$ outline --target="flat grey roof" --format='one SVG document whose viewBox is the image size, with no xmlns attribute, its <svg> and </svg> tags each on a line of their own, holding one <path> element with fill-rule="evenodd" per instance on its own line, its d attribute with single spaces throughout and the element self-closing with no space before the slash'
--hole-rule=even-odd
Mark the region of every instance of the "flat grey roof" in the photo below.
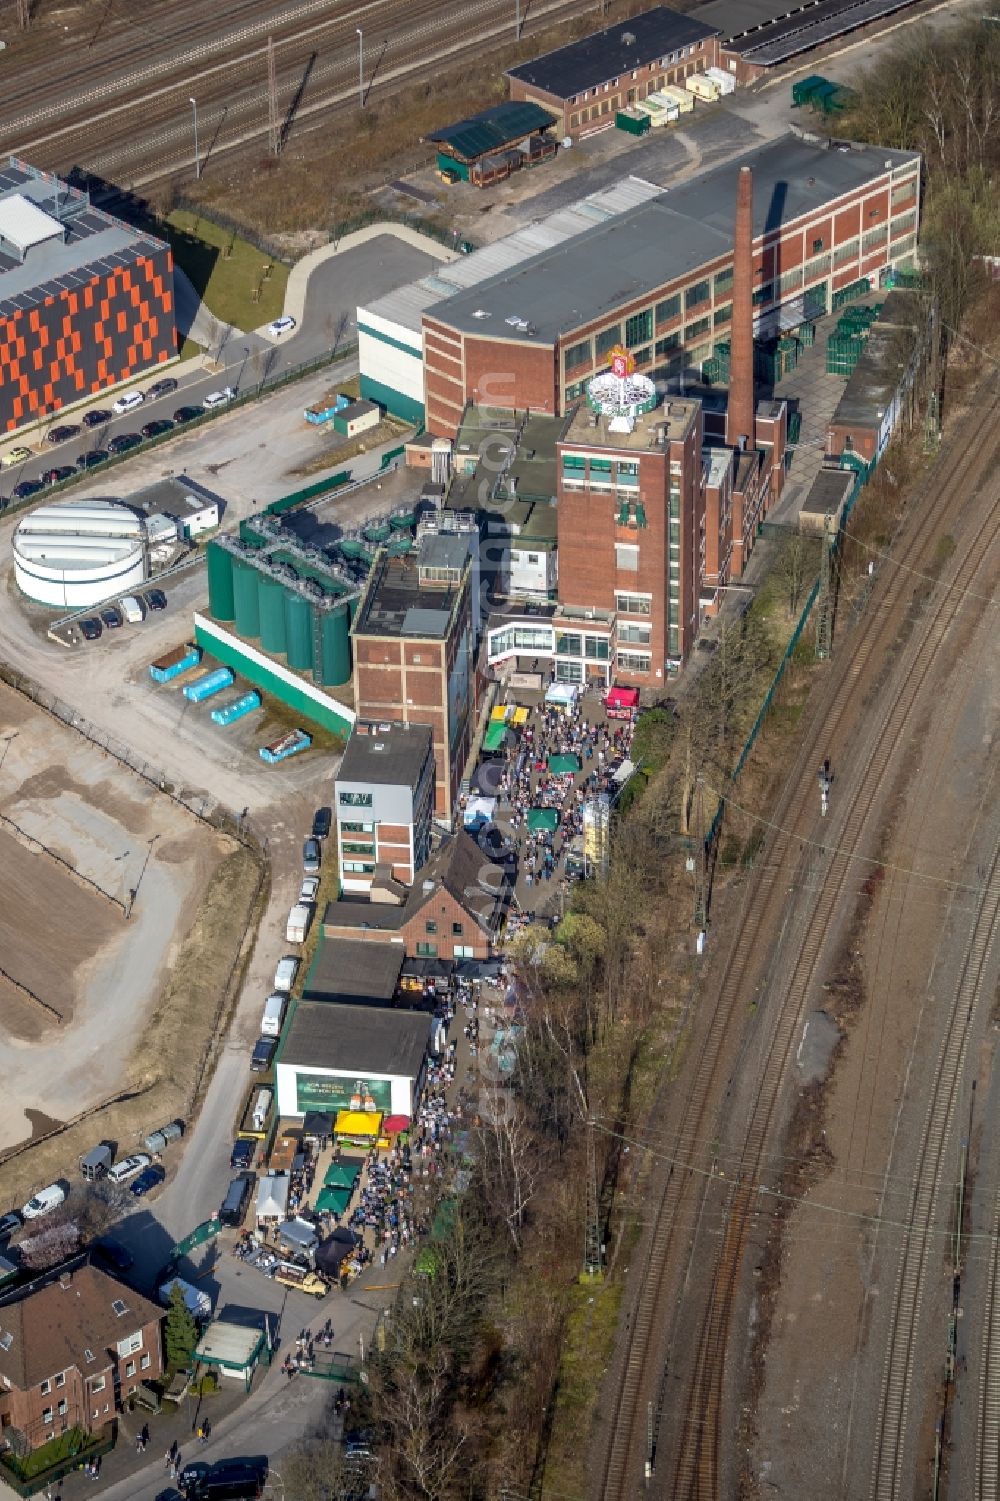
<svg viewBox="0 0 1000 1501">
<path fill-rule="evenodd" d="M 419 552 L 404 556 L 380 554 L 372 571 L 369 586 L 351 630 L 358 634 L 442 640 L 446 637 L 469 557 L 470 536 L 460 533 L 427 535 L 421 541 Z M 446 578 L 427 580 L 420 570 L 430 568 L 459 572 L 457 581 Z"/>
<path fill-rule="evenodd" d="M 820 469 L 809 492 L 800 508 L 802 512 L 824 516 L 828 514 L 837 515 L 856 479 L 856 473 L 852 470 L 842 470 Z"/>
<path fill-rule="evenodd" d="M 744 164 L 754 172 L 753 208 L 755 238 L 823 208 L 826 204 L 884 175 L 887 163 L 897 166 L 920 162 L 919 154 L 869 146 L 827 149 L 790 134 L 755 149 L 510 268 L 436 305 L 432 315 L 437 322 L 483 337 L 518 343 L 553 346 L 560 335 L 612 314 L 628 301 L 641 298 L 674 281 L 688 279 L 704 265 L 732 255 L 737 174 Z M 532 336 L 510 321 L 520 319 L 535 331 Z"/>
<path fill-rule="evenodd" d="M 168 477 L 130 494 L 125 500 L 128 505 L 141 511 L 148 516 L 162 514 L 182 518 L 186 515 L 194 514 L 213 503 L 222 506 L 219 498 L 182 474 Z"/>
<path fill-rule="evenodd" d="M 39 305 L 49 298 L 87 285 L 93 279 L 165 249 L 164 243 L 129 226 L 91 205 L 87 194 L 12 157 L 0 170 L 0 221 L 5 202 L 19 199 L 60 223 L 63 237 L 31 242 L 25 208 L 17 204 L 14 222 L 29 239 L 23 258 L 0 247 L 0 315 L 11 316 Z"/>
<path fill-rule="evenodd" d="M 341 761 L 336 782 L 353 782 L 403 786 L 416 790 L 422 772 L 431 753 L 432 733 L 430 726 L 362 721 L 355 726 Z"/>
<path fill-rule="evenodd" d="M 320 941 L 304 985 L 303 994 L 307 1000 L 336 1005 L 345 999 L 381 1003 L 391 1002 L 398 984 L 404 953 L 402 946 L 377 944 L 356 940 L 324 937 Z"/>
<path fill-rule="evenodd" d="M 564 99 L 620 76 L 717 34 L 716 27 L 703 21 L 700 7 L 696 16 L 680 14 L 660 5 L 508 70 L 507 76 L 541 89 L 559 98 Z"/>
<path fill-rule="evenodd" d="M 403 927 L 411 914 L 404 905 L 374 902 L 364 898 L 342 897 L 326 905 L 322 920 L 324 929 L 342 927 L 363 930 L 397 932 Z"/>
<path fill-rule="evenodd" d="M 295 1009 L 279 1059 L 279 1065 L 331 1068 L 367 1075 L 392 1076 L 414 1079 L 419 1076 L 430 1041 L 431 1019 L 426 1013 L 397 1009 L 382 1009 L 344 1004 L 335 1005 L 302 1001 Z M 373 951 L 381 946 L 372 944 Z"/>
</svg>

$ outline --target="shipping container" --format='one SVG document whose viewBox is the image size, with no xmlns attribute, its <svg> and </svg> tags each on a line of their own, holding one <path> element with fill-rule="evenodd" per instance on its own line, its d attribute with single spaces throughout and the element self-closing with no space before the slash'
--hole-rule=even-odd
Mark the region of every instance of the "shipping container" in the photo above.
<svg viewBox="0 0 1000 1501">
<path fill-rule="evenodd" d="M 822 75 L 811 75 L 792 84 L 792 106 L 800 106 L 809 102 L 815 90 L 827 84 L 827 80 Z"/>
<path fill-rule="evenodd" d="M 301 729 L 295 729 L 272 743 L 261 747 L 259 751 L 260 758 L 269 764 L 275 764 L 309 747 L 312 742 L 312 737 Z"/>
<path fill-rule="evenodd" d="M 190 702 L 199 703 L 222 691 L 233 683 L 234 675 L 231 669 L 223 667 L 209 672 L 183 688 L 183 694 Z"/>
<path fill-rule="evenodd" d="M 201 663 L 201 648 L 191 644 L 185 644 L 155 660 L 150 667 L 150 677 L 158 683 L 168 682 Z"/>
<path fill-rule="evenodd" d="M 720 68 L 712 66 L 706 69 L 705 76 L 717 85 L 720 95 L 726 96 L 735 92 L 736 86 L 736 80 L 734 75 Z"/>
<path fill-rule="evenodd" d="M 703 74 L 695 73 L 686 79 L 684 86 L 687 92 L 703 102 L 715 102 L 719 97 L 720 91 L 718 85 Z"/>
<path fill-rule="evenodd" d="M 251 690 L 225 705 L 211 711 L 211 717 L 213 721 L 221 726 L 228 726 L 261 707 L 261 695 L 255 690 Z"/>
<path fill-rule="evenodd" d="M 640 136 L 648 132 L 651 127 L 651 121 L 649 116 L 633 109 L 618 111 L 615 117 L 615 127 L 634 136 Z"/>
</svg>

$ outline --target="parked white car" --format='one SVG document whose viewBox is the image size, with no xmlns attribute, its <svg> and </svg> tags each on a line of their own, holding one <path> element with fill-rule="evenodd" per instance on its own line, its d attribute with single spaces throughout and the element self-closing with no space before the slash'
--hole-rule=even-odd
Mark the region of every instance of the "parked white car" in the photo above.
<svg viewBox="0 0 1000 1501">
<path fill-rule="evenodd" d="M 145 397 L 142 391 L 137 390 L 125 393 L 114 401 L 112 411 L 117 415 L 122 415 L 134 409 L 143 404 Z"/>
<path fill-rule="evenodd" d="M 108 1171 L 107 1180 L 112 1183 L 122 1183 L 127 1181 L 151 1164 L 152 1159 L 150 1155 L 145 1153 L 137 1153 L 117 1161 Z"/>
<path fill-rule="evenodd" d="M 284 334 L 293 330 L 296 326 L 296 322 L 295 318 L 289 315 L 284 315 L 276 319 L 268 325 L 267 332 L 274 337 L 279 337 Z"/>
<path fill-rule="evenodd" d="M 52 1211 L 64 1202 L 66 1198 L 66 1191 L 58 1184 L 53 1184 L 41 1190 L 30 1199 L 20 1211 L 24 1221 L 40 1217 Z"/>
<path fill-rule="evenodd" d="M 202 404 L 204 408 L 211 409 L 234 400 L 236 393 L 235 387 L 227 386 L 219 390 L 208 394 L 204 399 Z"/>
<path fill-rule="evenodd" d="M 304 879 L 301 886 L 298 901 L 303 904 L 311 904 L 315 903 L 319 887 L 319 878 L 315 876 L 309 876 Z"/>
</svg>

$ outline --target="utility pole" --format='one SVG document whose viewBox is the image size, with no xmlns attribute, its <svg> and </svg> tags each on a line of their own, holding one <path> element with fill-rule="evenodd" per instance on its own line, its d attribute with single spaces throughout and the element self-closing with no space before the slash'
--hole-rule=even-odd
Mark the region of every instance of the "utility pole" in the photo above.
<svg viewBox="0 0 1000 1501">
<path fill-rule="evenodd" d="M 271 154 L 275 156 L 279 154 L 281 145 L 279 132 L 277 98 L 275 54 L 273 36 L 269 36 L 267 42 L 268 97 L 269 109 L 269 144 Z"/>
<path fill-rule="evenodd" d="M 586 1214 L 584 1263 L 582 1280 L 591 1281 L 600 1279 L 602 1275 L 602 1255 L 599 1204 L 596 1169 L 596 1158 L 594 1121 L 591 1117 L 586 1124 Z"/>
<path fill-rule="evenodd" d="M 833 554 L 837 533 L 835 517 L 827 512 L 823 522 L 823 540 L 821 558 L 820 587 L 817 605 L 816 656 L 818 660 L 828 660 L 832 651 L 833 589 Z"/>
<path fill-rule="evenodd" d="M 358 38 L 359 89 L 359 107 L 363 110 L 365 105 L 364 84 L 363 51 L 363 30 L 359 26 L 356 30 Z"/>
<path fill-rule="evenodd" d="M 930 309 L 930 341 L 928 395 L 926 409 L 924 448 L 925 453 L 933 453 L 937 451 L 940 438 L 940 356 L 941 330 L 938 306 L 936 297 L 932 297 Z"/>
<path fill-rule="evenodd" d="M 200 179 L 201 173 L 201 167 L 198 134 L 198 120 L 197 101 L 193 96 L 188 99 L 192 107 L 193 113 L 194 155 L 194 163 L 196 180 Z"/>
<path fill-rule="evenodd" d="M 703 778 L 699 774 L 696 779 L 693 818 L 695 847 L 693 854 L 695 891 L 694 908 L 694 926 L 699 935 L 705 931 L 707 924 L 707 907 L 708 893 L 707 842 L 708 832 L 706 826 Z"/>
</svg>

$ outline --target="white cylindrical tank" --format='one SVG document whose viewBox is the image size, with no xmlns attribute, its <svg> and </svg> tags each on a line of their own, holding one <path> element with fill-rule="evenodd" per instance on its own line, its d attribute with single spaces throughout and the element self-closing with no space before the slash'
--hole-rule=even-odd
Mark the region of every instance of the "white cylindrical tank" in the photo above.
<svg viewBox="0 0 1000 1501">
<path fill-rule="evenodd" d="M 84 609 L 142 585 L 146 576 L 146 543 L 144 522 L 134 511 L 114 500 L 43 504 L 20 520 L 14 533 L 12 545 L 16 583 L 25 596 L 36 602 L 62 609 Z"/>
</svg>

